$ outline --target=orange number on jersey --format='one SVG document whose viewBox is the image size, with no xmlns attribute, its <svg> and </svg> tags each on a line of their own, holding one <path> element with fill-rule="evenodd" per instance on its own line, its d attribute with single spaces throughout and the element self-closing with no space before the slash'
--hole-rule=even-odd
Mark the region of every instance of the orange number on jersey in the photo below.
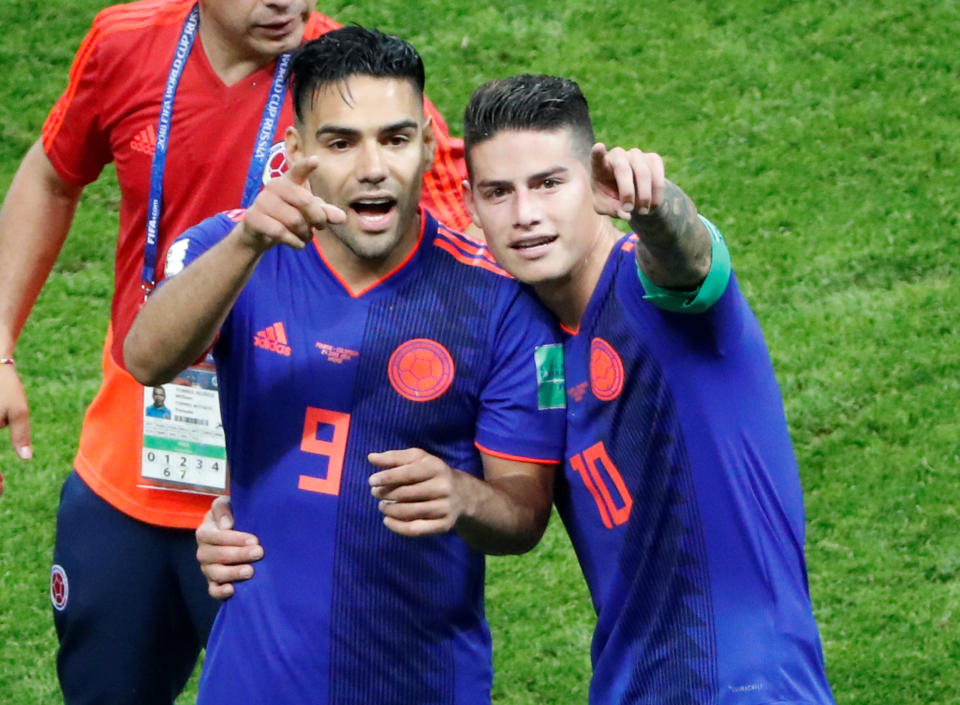
<svg viewBox="0 0 960 705">
<path fill-rule="evenodd" d="M 314 492 L 333 495 L 339 494 L 345 452 L 350 420 L 349 414 L 311 407 L 307 407 L 300 450 L 309 453 L 328 457 L 327 477 L 322 478 L 306 475 L 299 475 L 298 489 Z M 317 438 L 320 426 L 333 426 L 332 440 L 328 441 Z"/>
<path fill-rule="evenodd" d="M 609 529 L 624 524 L 629 517 L 632 507 L 632 499 L 618 469 L 608 454 L 602 441 L 591 446 L 581 453 L 573 455 L 570 459 L 571 466 L 580 476 L 598 507 L 604 526 Z M 604 475 L 612 481 L 622 504 L 618 507 L 615 503 Z"/>
</svg>

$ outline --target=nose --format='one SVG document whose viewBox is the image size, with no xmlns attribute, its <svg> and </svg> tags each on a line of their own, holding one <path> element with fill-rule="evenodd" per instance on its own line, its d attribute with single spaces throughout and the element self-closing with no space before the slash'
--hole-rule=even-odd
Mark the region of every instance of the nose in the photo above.
<svg viewBox="0 0 960 705">
<path fill-rule="evenodd" d="M 541 223 L 541 216 L 539 208 L 528 190 L 521 188 L 515 192 L 514 205 L 514 219 L 515 227 L 525 230 L 530 230 Z"/>
<path fill-rule="evenodd" d="M 388 174 L 379 143 L 372 141 L 364 143 L 359 150 L 357 168 L 357 174 L 358 180 L 364 183 L 378 184 L 387 178 Z"/>
</svg>

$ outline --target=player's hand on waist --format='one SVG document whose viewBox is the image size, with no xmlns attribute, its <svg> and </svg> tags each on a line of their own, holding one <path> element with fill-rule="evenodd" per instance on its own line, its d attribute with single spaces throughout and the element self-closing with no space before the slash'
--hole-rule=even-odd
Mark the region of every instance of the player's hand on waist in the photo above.
<svg viewBox="0 0 960 705">
<path fill-rule="evenodd" d="M 343 223 L 347 217 L 342 209 L 326 202 L 311 191 L 308 179 L 319 163 L 318 157 L 312 156 L 295 161 L 290 169 L 281 176 L 267 183 L 247 211 L 244 220 L 234 231 L 243 243 L 259 253 L 279 244 L 301 249 L 312 239 L 314 229 L 322 229 L 329 223 Z"/>
<path fill-rule="evenodd" d="M 464 510 L 462 491 L 463 472 L 452 468 L 439 458 L 419 449 L 412 448 L 369 454 L 368 461 L 381 469 L 369 478 L 372 495 L 379 500 L 379 509 L 384 516 L 384 525 L 396 533 L 407 536 L 424 536 L 444 533 L 453 529 Z"/>
<path fill-rule="evenodd" d="M 259 544 L 258 538 L 253 534 L 233 530 L 233 516 L 228 497 L 218 497 L 213 503 L 196 532 L 198 546 L 197 559 L 207 580 L 209 594 L 216 599 L 225 600 L 234 594 L 233 583 L 250 579 L 254 574 L 252 563 L 263 557 L 263 549 Z"/>
</svg>

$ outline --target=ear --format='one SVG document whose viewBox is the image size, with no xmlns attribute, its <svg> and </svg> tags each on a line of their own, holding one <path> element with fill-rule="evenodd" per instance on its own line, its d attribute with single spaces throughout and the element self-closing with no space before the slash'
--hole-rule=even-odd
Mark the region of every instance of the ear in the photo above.
<svg viewBox="0 0 960 705">
<path fill-rule="evenodd" d="M 465 204 L 473 222 L 476 226 L 482 230 L 483 226 L 478 214 L 470 181 L 464 178 L 462 185 Z"/>
<path fill-rule="evenodd" d="M 285 131 L 284 136 L 285 148 L 288 164 L 296 160 L 301 154 L 303 150 L 301 137 L 298 130 L 293 126 L 288 126 Z"/>
<path fill-rule="evenodd" d="M 424 166 L 423 170 L 425 174 L 433 168 L 436 146 L 432 116 L 426 116 L 423 124 L 422 135 L 422 150 L 423 148 L 422 158 Z"/>
</svg>

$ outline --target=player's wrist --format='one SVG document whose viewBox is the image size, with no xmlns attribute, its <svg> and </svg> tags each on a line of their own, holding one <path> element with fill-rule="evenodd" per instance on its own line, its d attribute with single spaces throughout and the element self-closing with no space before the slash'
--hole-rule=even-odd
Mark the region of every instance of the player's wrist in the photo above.
<svg viewBox="0 0 960 705">
<path fill-rule="evenodd" d="M 230 234 L 231 239 L 242 253 L 252 257 L 257 258 L 269 249 L 274 244 L 258 230 L 250 226 L 245 222 L 240 222 Z"/>
<path fill-rule="evenodd" d="M 451 481 L 452 485 L 451 498 L 451 508 L 455 518 L 455 527 L 461 526 L 463 522 L 475 520 L 479 511 L 480 499 L 485 482 L 461 470 L 451 468 Z"/>
<path fill-rule="evenodd" d="M 16 343 L 16 336 L 12 334 L 7 326 L 0 327 L 0 357 L 10 359 L 14 358 L 14 355 Z"/>
<path fill-rule="evenodd" d="M 690 290 L 677 290 L 660 287 L 649 279 L 637 261 L 637 273 L 645 291 L 643 298 L 663 310 L 679 313 L 702 313 L 708 310 L 720 299 L 727 287 L 732 271 L 730 255 L 723 237 L 715 225 L 702 216 L 697 216 L 707 229 L 711 239 L 711 265 L 706 277 L 697 287 Z"/>
</svg>

